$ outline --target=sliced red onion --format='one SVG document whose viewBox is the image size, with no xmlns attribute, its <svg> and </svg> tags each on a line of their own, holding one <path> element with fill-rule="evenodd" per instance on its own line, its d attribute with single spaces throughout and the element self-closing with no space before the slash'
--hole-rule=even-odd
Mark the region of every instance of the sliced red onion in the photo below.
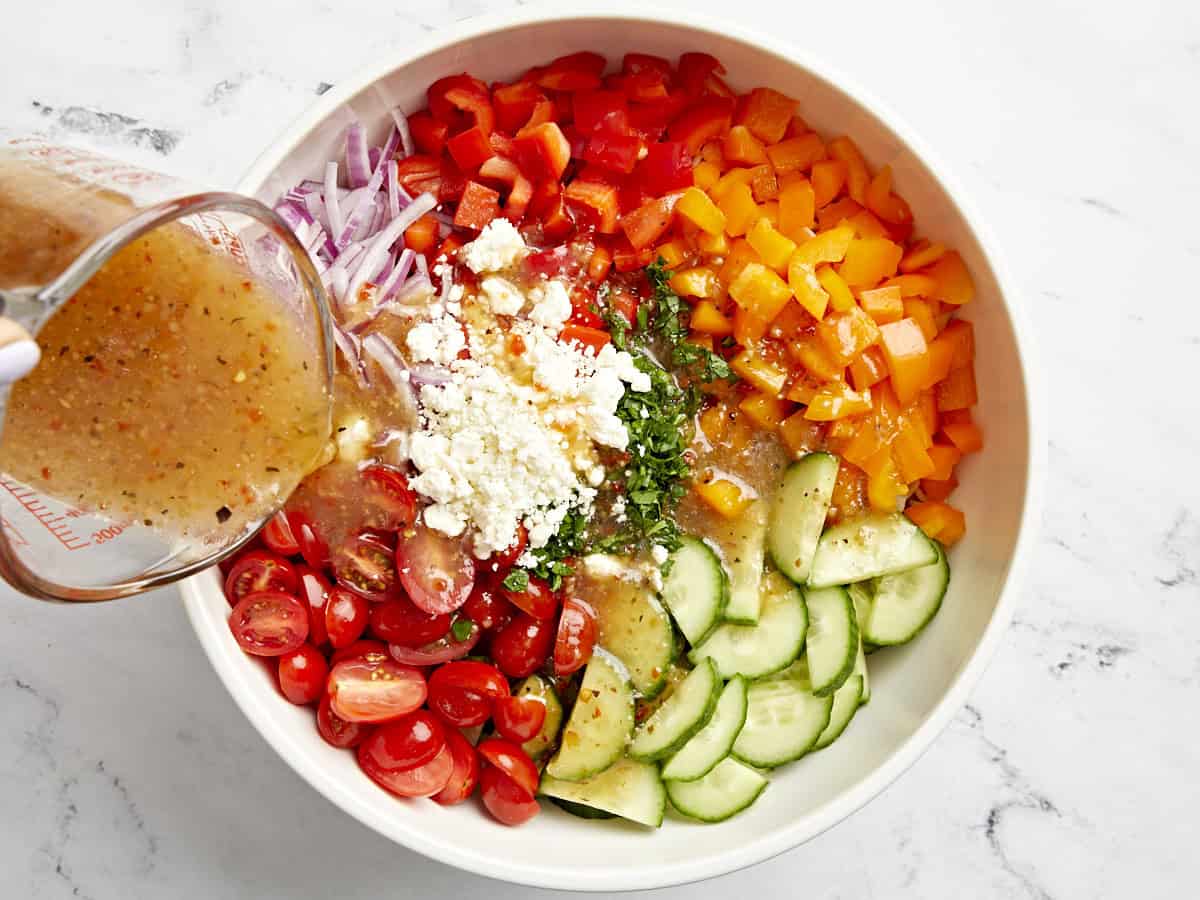
<svg viewBox="0 0 1200 900">
<path fill-rule="evenodd" d="M 305 209 L 314 220 L 319 222 L 324 226 L 328 226 L 327 216 L 322 193 L 313 192 L 305 195 L 303 200 Z"/>
<path fill-rule="evenodd" d="M 395 302 L 400 305 L 404 305 L 416 303 L 422 305 L 433 292 L 433 287 L 427 276 L 419 273 L 411 278 L 400 288 L 395 297 Z M 418 254 L 417 259 L 418 267 L 423 257 Z"/>
<path fill-rule="evenodd" d="M 307 210 L 293 202 L 286 201 L 278 204 L 274 207 L 274 211 L 280 216 L 294 233 L 312 221 L 312 217 L 308 214 Z"/>
<path fill-rule="evenodd" d="M 371 333 L 362 340 L 363 352 L 377 363 L 396 390 L 396 398 L 404 407 L 408 417 L 415 421 L 418 413 L 417 402 L 414 387 L 411 383 L 406 361 L 396 346 L 384 335 L 377 333 Z"/>
<path fill-rule="evenodd" d="M 326 211 L 326 224 L 333 235 L 340 235 L 345 227 L 345 223 L 341 209 L 337 183 L 338 173 L 338 166 L 334 160 L 326 163 L 324 193 L 323 197 Z"/>
<path fill-rule="evenodd" d="M 394 243 L 402 238 L 404 231 L 416 221 L 420 216 L 436 207 L 437 201 L 430 193 L 423 193 L 373 237 L 368 245 L 367 256 L 359 265 L 369 271 L 376 272 L 382 264 L 383 259 Z M 361 269 L 349 284 L 349 296 L 356 296 L 358 291 L 367 279 Z"/>
<path fill-rule="evenodd" d="M 327 281 L 327 290 L 340 310 L 344 306 L 350 282 L 350 277 L 345 268 L 331 269 L 322 275 L 323 283 Z"/>
<path fill-rule="evenodd" d="M 437 665 L 462 658 L 469 654 L 482 637 L 482 631 L 478 626 L 473 624 L 471 634 L 463 641 L 456 641 L 452 634 L 419 648 L 411 648 L 395 644 L 389 644 L 389 652 L 396 661 L 405 664 L 417 666 Z"/>
<path fill-rule="evenodd" d="M 394 127 L 388 131 L 390 132 L 383 146 L 378 149 L 378 155 L 372 164 L 376 169 L 385 167 L 386 163 L 392 159 L 400 145 L 401 138 L 398 128 Z"/>
<path fill-rule="evenodd" d="M 401 210 L 400 195 L 401 191 L 398 182 L 398 163 L 394 160 L 388 160 L 385 167 L 388 204 L 387 206 L 389 219 L 397 217 Z"/>
<path fill-rule="evenodd" d="M 410 381 L 416 388 L 427 385 L 440 386 L 449 383 L 453 377 L 450 369 L 445 367 L 426 363 L 412 365 L 409 369 L 410 375 Z"/>
<path fill-rule="evenodd" d="M 411 249 L 405 248 L 398 257 L 390 272 L 380 286 L 379 299 L 381 307 L 386 304 L 392 295 L 408 276 L 412 268 L 415 255 Z"/>
<path fill-rule="evenodd" d="M 429 271 L 427 261 L 424 254 L 417 254 L 415 262 L 417 272 L 428 280 L 429 278 Z"/>
<path fill-rule="evenodd" d="M 333 328 L 333 336 L 335 344 L 345 359 L 351 373 L 359 387 L 366 389 L 372 386 L 361 357 L 360 343 L 358 338 L 345 332 L 341 327 L 335 324 Z"/>
<path fill-rule="evenodd" d="M 368 159 L 371 170 L 374 171 L 378 166 L 380 161 L 383 157 L 383 152 L 381 148 L 375 147 L 371 147 L 368 151 Z"/>
<path fill-rule="evenodd" d="M 358 188 L 366 185 L 370 177 L 371 170 L 364 129 L 360 122 L 354 122 L 348 127 L 346 135 L 346 156 L 348 181 L 351 188 Z"/>
<path fill-rule="evenodd" d="M 401 146 L 403 150 L 403 156 L 407 157 L 412 155 L 415 151 L 415 146 L 412 138 L 407 116 L 396 107 L 391 112 L 392 117 L 399 133 Z"/>
</svg>

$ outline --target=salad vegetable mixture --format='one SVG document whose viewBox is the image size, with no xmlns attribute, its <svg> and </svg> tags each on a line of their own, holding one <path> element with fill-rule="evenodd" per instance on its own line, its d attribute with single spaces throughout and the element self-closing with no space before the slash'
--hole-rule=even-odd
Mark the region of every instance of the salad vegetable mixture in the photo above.
<svg viewBox="0 0 1200 900">
<path fill-rule="evenodd" d="M 281 693 L 293 703 L 315 705 L 318 732 L 332 746 L 353 749 L 363 772 L 390 793 L 454 805 L 477 791 L 495 819 L 514 826 L 538 814 L 540 795 L 578 816 L 660 825 L 667 805 L 699 821 L 722 821 L 750 805 L 767 785 L 766 771 L 831 745 L 870 696 L 867 653 L 911 640 L 937 613 L 950 576 L 945 551 L 965 533 L 963 514 L 947 503 L 961 456 L 979 450 L 971 323 L 954 316 L 974 292 L 961 256 L 933 239 L 915 238 L 913 216 L 885 167 L 872 173 L 850 137 L 823 138 L 799 116 L 796 101 L 768 87 L 735 94 L 716 58 L 696 52 L 669 60 L 631 52 L 612 73 L 601 56 L 579 52 L 492 86 L 463 73 L 430 85 L 427 108 L 396 120 L 384 146 L 369 147 L 362 126 L 349 126 L 344 161 L 330 161 L 322 179 L 298 184 L 277 206 L 310 250 L 335 303 L 339 357 L 335 446 L 253 548 L 225 567 L 231 631 L 246 653 L 275 658 Z"/>
</svg>

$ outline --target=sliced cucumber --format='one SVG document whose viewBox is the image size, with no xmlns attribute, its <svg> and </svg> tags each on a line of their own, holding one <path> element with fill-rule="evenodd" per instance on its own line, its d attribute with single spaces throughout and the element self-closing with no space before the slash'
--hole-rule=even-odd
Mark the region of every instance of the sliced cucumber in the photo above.
<svg viewBox="0 0 1200 900">
<path fill-rule="evenodd" d="M 828 588 L 803 590 L 809 617 L 809 624 L 806 636 L 806 653 L 813 692 L 818 696 L 826 696 L 838 690 L 851 674 L 859 644 L 859 635 L 856 615 L 848 592 L 841 586 Z"/>
<path fill-rule="evenodd" d="M 728 578 L 716 553 L 702 541 L 693 537 L 684 537 L 679 548 L 671 555 L 669 572 L 665 577 L 661 596 L 680 631 L 689 643 L 694 646 L 702 642 L 720 622 L 725 612 L 729 596 Z"/>
<path fill-rule="evenodd" d="M 884 646 L 904 643 L 912 639 L 929 623 L 939 610 L 949 582 L 949 569 L 943 549 L 936 541 L 929 541 L 936 553 L 935 563 L 898 574 L 881 577 L 876 580 L 869 614 L 864 625 L 864 640 L 874 644 Z"/>
<path fill-rule="evenodd" d="M 722 683 L 711 660 L 705 659 L 695 668 L 656 711 L 636 728 L 627 753 L 631 758 L 647 762 L 662 759 L 673 754 L 706 725 L 712 715 L 722 688 Z"/>
<path fill-rule="evenodd" d="M 832 696 L 818 697 L 812 693 L 806 665 L 802 661 L 782 674 L 749 686 L 746 722 L 733 746 L 733 756 L 758 768 L 773 768 L 801 757 L 812 748 L 829 723 L 833 700 Z"/>
<path fill-rule="evenodd" d="M 872 586 L 869 582 L 847 584 L 846 589 L 849 594 L 855 610 L 856 620 L 861 635 L 869 616 L 873 594 Z"/>
<path fill-rule="evenodd" d="M 592 820 L 604 820 L 616 818 L 616 814 L 556 797 L 550 797 L 551 801 L 565 812 L 580 818 Z M 581 783 L 576 782 L 558 782 L 562 784 L 577 786 Z"/>
<path fill-rule="evenodd" d="M 828 511 L 839 466 L 837 458 L 823 451 L 809 454 L 791 464 L 784 474 L 780 488 L 773 498 L 769 514 L 767 548 L 776 567 L 786 576 L 801 585 L 807 580 Z"/>
<path fill-rule="evenodd" d="M 548 679 L 536 674 L 525 679 L 514 692 L 517 696 L 534 698 L 540 701 L 547 708 L 543 724 L 538 734 L 523 744 L 522 748 L 529 757 L 536 761 L 546 754 L 556 743 L 563 719 L 563 708 L 556 691 Z"/>
<path fill-rule="evenodd" d="M 591 810 L 590 818 L 601 818 L 606 813 L 655 828 L 661 826 L 666 804 L 666 793 L 656 765 L 623 757 L 601 773 L 583 781 L 566 781 L 544 774 L 539 787 L 539 793 L 552 798 L 556 802 L 565 801 L 569 804 Z M 583 814 L 576 808 L 567 810 L 577 815 Z"/>
<path fill-rule="evenodd" d="M 767 779 L 761 774 L 729 757 L 720 762 L 704 777 L 691 781 L 666 781 L 666 791 L 676 809 L 686 816 L 705 822 L 718 822 L 726 820 L 751 805 L 767 786 Z"/>
<path fill-rule="evenodd" d="M 604 771 L 621 757 L 632 733 L 634 701 L 632 687 L 620 663 L 598 647 L 587 665 L 577 698 L 564 730 L 560 748 L 547 764 L 546 773 L 554 778 L 569 781 L 583 781 Z"/>
<path fill-rule="evenodd" d="M 865 705 L 869 703 L 871 696 L 871 691 L 869 675 L 867 667 L 866 656 L 861 638 L 861 631 L 860 634 L 859 647 L 856 656 L 855 665 L 853 675 L 862 677 L 862 685 L 859 705 Z"/>
<path fill-rule="evenodd" d="M 845 730 L 860 705 L 863 685 L 863 676 L 854 674 L 834 693 L 829 722 L 814 745 L 814 750 L 823 749 L 835 741 Z"/>
<path fill-rule="evenodd" d="M 807 583 L 813 587 L 825 587 L 863 581 L 869 578 L 897 573 L 931 564 L 938 558 L 932 542 L 909 519 L 899 514 L 876 514 L 862 516 L 827 529 L 820 538 Z"/>
<path fill-rule="evenodd" d="M 757 623 L 761 608 L 761 586 L 764 565 L 768 507 L 765 501 L 758 500 L 751 503 L 738 519 L 731 524 L 727 541 L 722 544 L 729 577 L 729 596 L 724 615 L 725 621 L 738 624 L 751 625 Z"/>
<path fill-rule="evenodd" d="M 749 679 L 759 678 L 784 669 L 798 657 L 802 649 L 808 621 L 807 612 L 800 589 L 778 573 L 769 572 L 763 578 L 763 608 L 758 624 L 753 626 L 727 624 L 720 627 L 700 646 L 691 650 L 690 658 L 694 664 L 707 657 L 712 659 L 721 677 L 727 679 L 739 674 Z"/>
<path fill-rule="evenodd" d="M 735 676 L 723 688 L 712 716 L 707 724 L 667 761 L 662 770 L 662 778 L 679 781 L 692 781 L 704 777 L 724 758 L 728 756 L 746 718 L 747 702 L 747 688 L 745 680 L 740 676 Z"/>
<path fill-rule="evenodd" d="M 635 690 L 643 696 L 652 697 L 665 685 L 665 675 L 677 652 L 674 630 L 669 616 L 655 597 L 652 588 L 636 574 L 631 577 L 593 575 L 584 567 L 584 573 L 574 580 L 572 587 L 578 597 L 591 605 L 597 613 L 597 643 L 617 657 L 628 670 Z M 629 568 L 613 557 L 613 569 L 624 574 Z"/>
</svg>

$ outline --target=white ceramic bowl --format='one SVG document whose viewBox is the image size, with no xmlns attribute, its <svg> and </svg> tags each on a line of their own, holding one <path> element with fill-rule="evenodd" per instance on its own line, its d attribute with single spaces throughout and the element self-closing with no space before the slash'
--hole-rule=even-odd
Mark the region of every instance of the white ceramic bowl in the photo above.
<svg viewBox="0 0 1200 900">
<path fill-rule="evenodd" d="M 311 712 L 284 702 L 266 668 L 240 651 L 226 627 L 227 607 L 215 570 L 193 578 L 183 588 L 192 623 L 214 666 L 241 709 L 286 762 L 332 802 L 375 830 L 416 851 L 476 873 L 530 885 L 578 890 L 646 889 L 692 881 L 743 868 L 804 842 L 862 806 L 913 763 L 951 719 L 982 672 L 1009 620 L 1016 580 L 1033 530 L 1042 468 L 1041 423 L 1031 386 L 1029 336 L 982 227 L 942 169 L 896 118 L 806 53 L 724 21 L 706 21 L 689 13 L 684 24 L 608 4 L 602 9 L 566 13 L 526 8 L 460 23 L 415 46 L 399 50 L 329 91 L 260 158 L 239 188 L 270 203 L 302 177 L 318 177 L 325 159 L 338 158 L 350 110 L 382 137 L 393 105 L 412 111 L 423 105 L 425 86 L 438 77 L 465 70 L 487 80 L 511 78 L 529 66 L 575 50 L 595 50 L 617 60 L 630 49 L 674 57 L 688 50 L 708 51 L 722 60 L 736 89 L 768 84 L 798 99 L 804 119 L 825 135 L 850 134 L 873 165 L 892 164 L 898 188 L 911 204 L 921 231 L 960 249 L 973 274 L 979 296 L 963 313 L 975 323 L 980 404 L 977 416 L 987 437 L 987 449 L 964 464 L 957 500 L 968 516 L 969 536 L 953 550 L 951 590 L 938 617 L 916 643 L 870 657 L 873 698 L 834 747 L 775 772 L 765 796 L 746 812 L 722 825 L 700 825 L 670 816 L 660 831 L 576 819 L 547 804 L 542 815 L 520 829 L 500 827 L 473 803 L 454 808 L 393 798 L 364 777 L 350 754 L 327 746 L 316 733 Z"/>
</svg>

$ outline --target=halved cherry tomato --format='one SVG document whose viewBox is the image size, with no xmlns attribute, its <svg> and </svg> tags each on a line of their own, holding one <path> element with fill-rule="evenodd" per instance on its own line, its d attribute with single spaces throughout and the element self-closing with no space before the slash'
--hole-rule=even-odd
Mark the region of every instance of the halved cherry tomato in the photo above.
<svg viewBox="0 0 1200 900">
<path fill-rule="evenodd" d="M 346 539 L 335 554 L 332 564 L 334 576 L 339 584 L 373 602 L 377 602 L 393 597 L 396 592 L 397 573 L 393 561 L 393 551 L 384 538 L 368 532 L 364 532 Z"/>
<path fill-rule="evenodd" d="M 419 527 L 411 534 L 403 535 L 397 542 L 395 558 L 400 580 L 409 597 L 418 608 L 432 615 L 454 612 L 468 600 L 475 579 L 474 561 L 462 540 L 448 537 L 426 527 Z"/>
<path fill-rule="evenodd" d="M 361 470 L 360 477 L 366 489 L 364 500 L 371 525 L 389 531 L 407 528 L 415 521 L 416 496 L 403 472 L 390 466 L 376 463 L 367 466 Z"/>
<path fill-rule="evenodd" d="M 382 768 L 376 761 L 377 730 L 358 746 L 357 757 L 360 767 L 373 781 L 392 793 L 405 797 L 427 797 L 438 793 L 446 786 L 454 770 L 454 758 L 448 747 L 444 746 L 435 758 L 423 765 L 408 769 L 390 770 Z"/>
<path fill-rule="evenodd" d="M 299 542 L 294 535 L 287 517 L 283 511 L 278 511 L 263 529 L 261 533 L 264 544 L 272 551 L 282 556 L 294 556 L 300 552 Z"/>
<path fill-rule="evenodd" d="M 347 659 L 335 664 L 329 674 L 328 689 L 333 711 L 347 721 L 376 723 L 398 718 L 420 707 L 425 701 L 427 694 L 426 682 L 420 670 L 394 661 L 385 653 L 369 653 L 364 656 Z"/>
<path fill-rule="evenodd" d="M 351 748 L 360 743 L 372 730 L 372 726 L 366 724 L 347 721 L 333 712 L 328 692 L 321 699 L 316 716 L 318 732 L 323 739 L 332 746 L 340 748 Z"/>
<path fill-rule="evenodd" d="M 503 626 L 511 619 L 514 612 L 511 606 L 489 580 L 480 580 L 475 586 L 462 611 L 469 619 L 485 632 L 491 631 Z"/>
<path fill-rule="evenodd" d="M 524 524 L 518 523 L 515 540 L 509 547 L 501 551 L 493 552 L 492 561 L 496 563 L 501 571 L 511 568 L 525 551 L 528 544 L 528 532 Z"/>
<path fill-rule="evenodd" d="M 496 701 L 493 708 L 493 722 L 500 736 L 510 741 L 521 743 L 528 741 L 538 734 L 544 723 L 546 715 L 546 705 L 542 700 L 531 696 L 512 696 Z"/>
<path fill-rule="evenodd" d="M 365 752 L 369 754 L 374 765 L 382 770 L 392 772 L 415 768 L 428 763 L 444 749 L 447 743 L 445 728 L 428 710 L 418 710 L 382 725 L 375 731 Z"/>
<path fill-rule="evenodd" d="M 511 741 L 499 738 L 491 738 L 480 743 L 476 749 L 483 761 L 503 772 L 511 778 L 525 791 L 532 795 L 536 794 L 539 778 L 537 767 L 519 745 Z"/>
<path fill-rule="evenodd" d="M 308 605 L 309 619 L 309 628 L 308 641 L 315 646 L 320 647 L 328 642 L 328 634 L 325 622 L 325 611 L 331 586 L 329 582 L 321 573 L 307 566 L 297 566 L 297 572 L 300 584 L 299 598 Z"/>
<path fill-rule="evenodd" d="M 445 787 L 431 798 L 436 802 L 443 805 L 454 805 L 467 799 L 473 793 L 478 782 L 480 765 L 478 756 L 473 746 L 456 728 L 445 729 L 446 744 L 451 753 L 454 763 L 453 771 Z"/>
<path fill-rule="evenodd" d="M 388 650 L 391 656 L 398 661 L 420 667 L 435 666 L 461 659 L 469 654 L 482 637 L 482 631 L 470 622 L 470 632 L 462 641 L 455 637 L 452 630 L 440 639 L 413 649 L 400 644 L 390 644 Z"/>
<path fill-rule="evenodd" d="M 229 617 L 229 627 L 242 650 L 249 654 L 260 656 L 278 656 L 291 652 L 303 644 L 308 633 L 308 612 L 295 596 L 278 591 L 270 590 L 247 594 L 236 604 Z"/>
<path fill-rule="evenodd" d="M 554 616 L 558 608 L 558 599 L 547 582 L 534 576 L 529 576 L 527 586 L 521 590 L 514 590 L 501 586 L 503 597 L 519 609 L 538 620 L 547 620 Z"/>
<path fill-rule="evenodd" d="M 449 723 L 458 727 L 470 727 L 482 724 L 490 716 L 492 701 L 509 696 L 509 687 L 506 679 L 495 667 L 486 663 L 474 661 L 454 661 L 446 664 L 435 670 L 429 680 L 429 706 Z"/>
<path fill-rule="evenodd" d="M 292 533 L 295 537 L 299 546 L 299 551 L 308 565 L 317 570 L 321 570 L 329 565 L 329 551 L 328 546 L 308 517 L 302 512 L 289 510 L 287 514 Z"/>
<path fill-rule="evenodd" d="M 537 670 L 547 658 L 555 638 L 555 630 L 553 621 L 540 621 L 524 613 L 519 613 L 514 619 L 493 635 L 490 647 L 491 656 L 497 667 L 510 678 L 523 678 Z"/>
<path fill-rule="evenodd" d="M 481 661 L 467 660 L 448 663 L 434 672 L 431 680 L 442 686 L 471 690 L 489 698 L 496 699 L 509 696 L 510 692 L 507 680 L 495 666 Z"/>
<path fill-rule="evenodd" d="M 441 638 L 450 630 L 451 618 L 449 614 L 430 615 L 417 608 L 405 597 L 399 596 L 395 599 L 372 605 L 369 618 L 372 633 L 385 642 L 411 647 L 419 647 Z"/>
<path fill-rule="evenodd" d="M 557 675 L 566 676 L 583 667 L 590 659 L 595 645 L 597 625 L 595 611 L 588 603 L 573 597 L 567 597 L 563 604 L 563 609 L 557 631 L 554 652 L 554 670 Z"/>
<path fill-rule="evenodd" d="M 295 566 L 285 558 L 264 550 L 253 550 L 241 555 L 234 564 L 225 580 L 225 594 L 232 606 L 249 594 L 266 591 L 276 591 L 295 595 L 299 588 L 299 582 Z"/>
<path fill-rule="evenodd" d="M 303 644 L 290 653 L 280 656 L 278 662 L 277 676 L 280 689 L 285 698 L 296 705 L 306 705 L 317 701 L 323 694 L 328 672 L 328 665 L 324 656 L 311 645 Z"/>
<path fill-rule="evenodd" d="M 348 659 L 365 657 L 371 654 L 379 654 L 388 655 L 388 645 L 381 641 L 369 639 L 361 639 L 346 647 L 335 650 L 330 657 L 330 665 L 333 666 L 342 661 Z"/>
<path fill-rule="evenodd" d="M 336 649 L 350 646 L 361 637 L 368 623 L 369 613 L 368 601 L 360 595 L 339 586 L 331 590 L 325 606 L 325 630 L 330 644 Z"/>
<path fill-rule="evenodd" d="M 491 815 L 503 824 L 514 826 L 522 824 L 538 814 L 540 807 L 533 794 L 526 792 L 515 781 L 493 766 L 485 766 L 480 777 L 481 799 Z"/>
</svg>

